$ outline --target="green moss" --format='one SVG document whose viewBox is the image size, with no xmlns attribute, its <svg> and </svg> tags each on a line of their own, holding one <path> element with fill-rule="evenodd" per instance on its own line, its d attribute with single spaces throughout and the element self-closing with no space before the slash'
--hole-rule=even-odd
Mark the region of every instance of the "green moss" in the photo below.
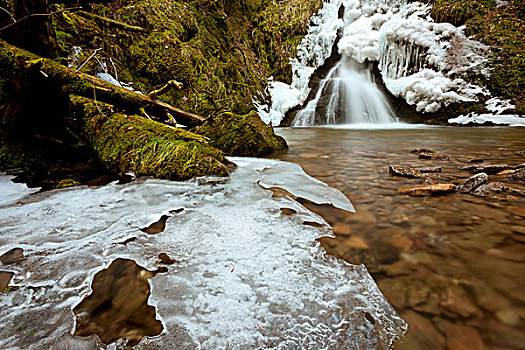
<svg viewBox="0 0 525 350">
<path fill-rule="evenodd" d="M 510 99 L 517 107 L 518 113 L 525 115 L 525 3 L 521 0 L 513 0 L 507 5 L 495 8 L 495 0 L 467 0 L 463 1 L 447 0 L 432 0 L 433 7 L 432 12 L 434 18 L 438 21 L 450 22 L 456 25 L 466 25 L 467 34 L 475 36 L 477 40 L 491 46 L 493 53 L 490 62 L 490 78 L 483 82 L 494 95 Z"/>
<path fill-rule="evenodd" d="M 64 179 L 58 182 L 55 186 L 56 189 L 58 189 L 72 187 L 81 185 L 81 183 L 73 179 L 67 178 L 69 179 Z"/>
<path fill-rule="evenodd" d="M 287 149 L 287 145 L 285 141 L 282 137 L 275 135 L 272 128 L 264 123 L 260 118 L 255 110 L 249 113 L 241 116 L 230 113 L 226 113 L 204 123 L 204 125 L 197 127 L 195 131 L 206 136 L 211 140 L 211 144 L 220 149 L 229 155 L 244 156 L 260 156 L 269 154 Z"/>
<path fill-rule="evenodd" d="M 132 171 L 137 175 L 146 175 L 173 180 L 185 180 L 193 177 L 207 175 L 228 176 L 227 166 L 228 162 L 220 151 L 212 147 L 203 136 L 194 134 L 178 128 L 174 128 L 139 116 L 128 116 L 120 113 L 104 114 L 110 111 L 110 106 L 93 102 L 83 98 L 75 97 L 72 102 L 76 107 L 77 115 L 83 115 L 84 134 L 89 140 L 92 146 L 102 163 L 109 169 L 117 169 L 123 172 Z"/>
<path fill-rule="evenodd" d="M 24 157 L 23 153 L 21 153 L 19 149 L 6 145 L 2 145 L 0 148 L 0 170 L 4 171 L 11 168 L 16 168 L 24 166 Z"/>
</svg>

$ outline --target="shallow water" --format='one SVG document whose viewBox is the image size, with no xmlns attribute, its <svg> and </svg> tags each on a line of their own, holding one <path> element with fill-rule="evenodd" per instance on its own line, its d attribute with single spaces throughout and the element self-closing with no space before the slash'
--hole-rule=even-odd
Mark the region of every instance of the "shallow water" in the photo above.
<svg viewBox="0 0 525 350">
<path fill-rule="evenodd" d="M 410 126 L 404 129 L 384 130 L 360 126 L 358 131 L 347 125 L 335 128 L 284 128 L 275 130 L 288 141 L 291 150 L 279 158 L 300 164 L 307 173 L 343 191 L 355 206 L 356 214 L 345 213 L 326 206 L 306 205 L 319 213 L 333 226 L 337 237 L 320 240 L 329 253 L 353 263 L 364 263 L 389 301 L 409 324 L 409 330 L 403 343 L 397 345 L 397 349 L 525 349 L 525 198 L 505 193 L 486 199 L 459 193 L 436 197 L 412 197 L 397 194 L 400 187 L 422 184 L 423 180 L 393 177 L 387 172 L 390 163 L 411 166 L 442 166 L 442 174 L 451 178 L 436 178 L 435 182 L 459 184 L 471 175 L 468 171 L 459 170 L 469 159 L 480 158 L 493 164 L 504 163 L 514 166 L 525 162 L 525 155 L 515 152 L 525 150 L 525 128 L 463 128 Z M 422 160 L 409 151 L 416 148 L 427 148 L 449 156 L 449 160 Z M 506 176 L 490 175 L 490 181 L 502 181 L 517 189 L 524 189 L 523 183 L 506 181 Z"/>
</svg>

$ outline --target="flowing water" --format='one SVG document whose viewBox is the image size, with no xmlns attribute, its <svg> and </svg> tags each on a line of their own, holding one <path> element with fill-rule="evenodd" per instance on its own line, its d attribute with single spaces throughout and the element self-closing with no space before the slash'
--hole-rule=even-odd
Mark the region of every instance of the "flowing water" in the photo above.
<svg viewBox="0 0 525 350">
<path fill-rule="evenodd" d="M 319 89 L 314 99 L 308 102 L 306 107 L 299 111 L 293 122 L 293 126 L 308 126 L 329 124 L 372 124 L 393 123 L 397 121 L 385 97 L 375 84 L 371 68 L 367 67 L 345 56 L 328 74 L 320 83 Z"/>
<path fill-rule="evenodd" d="M 400 124 L 397 129 L 383 130 L 379 124 L 354 130 L 352 125 L 335 128 L 284 128 L 275 130 L 289 142 L 290 151 L 279 158 L 300 164 L 307 173 L 341 190 L 350 198 L 356 209 L 355 215 L 324 206 L 304 204 L 320 214 L 333 226 L 336 238 L 321 238 L 321 243 L 329 253 L 355 264 L 364 263 L 389 301 L 409 324 L 409 330 L 403 343 L 397 345 L 397 349 L 525 349 L 525 197 L 504 192 L 489 198 L 480 198 L 458 192 L 444 196 L 428 197 L 412 197 L 397 194 L 400 187 L 420 185 L 424 180 L 393 177 L 388 172 L 389 163 L 413 166 L 442 166 L 442 173 L 433 176 L 435 182 L 459 184 L 473 174 L 459 169 L 477 158 L 495 164 L 504 163 L 514 166 L 525 162 L 525 128 L 489 128 L 413 127 Z M 427 148 L 447 155 L 449 160 L 422 160 L 410 151 L 416 148 Z M 490 181 L 501 181 L 517 189 L 525 189 L 523 182 L 507 180 L 508 175 L 490 175 Z"/>
</svg>

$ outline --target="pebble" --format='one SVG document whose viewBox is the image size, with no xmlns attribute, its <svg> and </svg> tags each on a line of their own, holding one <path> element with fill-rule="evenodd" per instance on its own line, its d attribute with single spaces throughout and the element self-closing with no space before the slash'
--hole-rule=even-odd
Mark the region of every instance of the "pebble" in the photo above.
<svg viewBox="0 0 525 350">
<path fill-rule="evenodd" d="M 449 311 L 458 316 L 463 317 L 469 317 L 475 315 L 479 311 L 472 301 L 470 300 L 465 291 L 461 288 L 456 286 L 447 288 L 441 295 L 441 307 Z"/>
<path fill-rule="evenodd" d="M 353 237 L 348 238 L 342 242 L 347 247 L 352 248 L 350 249 L 364 250 L 369 249 L 369 245 L 367 244 L 365 240 L 360 237 L 355 236 Z"/>
<path fill-rule="evenodd" d="M 333 232 L 338 235 L 340 235 L 347 236 L 351 234 L 351 230 L 350 225 L 342 223 L 336 223 L 333 227 Z"/>
<path fill-rule="evenodd" d="M 472 191 L 470 193 L 475 196 L 481 197 L 485 197 L 492 196 L 495 194 L 502 192 L 504 189 L 504 184 L 500 182 L 492 182 L 490 183 L 486 183 L 482 185 L 481 185 Z"/>
</svg>

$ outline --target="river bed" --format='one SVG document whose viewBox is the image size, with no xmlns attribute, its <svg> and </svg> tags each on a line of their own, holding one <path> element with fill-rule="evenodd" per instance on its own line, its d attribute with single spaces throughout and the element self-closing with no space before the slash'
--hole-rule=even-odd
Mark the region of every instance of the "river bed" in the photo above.
<svg viewBox="0 0 525 350">
<path fill-rule="evenodd" d="M 461 193 L 427 197 L 413 197 L 398 194 L 398 188 L 420 185 L 424 180 L 390 176 L 388 169 L 389 163 L 417 167 L 442 166 L 442 173 L 434 176 L 434 182 L 460 184 L 472 174 L 459 168 L 477 161 L 515 166 L 525 162 L 525 128 L 470 128 L 399 126 L 393 130 L 339 127 L 335 128 L 280 128 L 275 131 L 286 139 L 291 149 L 288 153 L 280 155 L 280 159 L 297 163 L 309 174 L 344 192 L 355 206 L 356 214 L 345 213 L 326 206 L 306 205 L 320 214 L 333 226 L 336 238 L 321 238 L 321 243 L 329 253 L 355 264 L 364 264 L 368 269 L 389 301 L 409 324 L 409 329 L 403 342 L 397 344 L 396 349 L 525 349 L 525 197 L 503 192 L 487 199 Z M 422 160 L 410 150 L 424 148 L 447 155 L 446 160 Z M 490 181 L 501 181 L 518 190 L 524 190 L 523 182 L 506 180 L 506 175 L 490 175 Z"/>
</svg>

